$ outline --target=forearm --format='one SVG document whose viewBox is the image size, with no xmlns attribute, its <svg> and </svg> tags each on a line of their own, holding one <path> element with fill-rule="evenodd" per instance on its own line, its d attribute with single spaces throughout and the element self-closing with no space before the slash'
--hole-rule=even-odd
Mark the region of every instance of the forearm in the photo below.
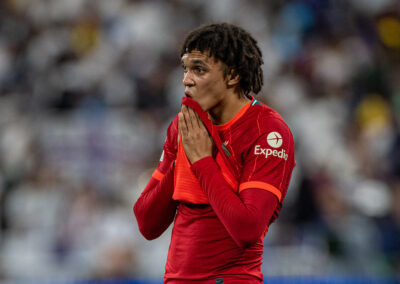
<svg viewBox="0 0 400 284">
<path fill-rule="evenodd" d="M 174 183 L 174 169 L 172 165 L 162 179 L 158 181 L 152 177 L 145 189 L 134 205 L 134 211 L 140 231 L 146 239 L 151 240 L 158 237 L 167 229 L 174 219 L 178 202 L 172 199 Z"/>
<path fill-rule="evenodd" d="M 198 161 L 192 165 L 192 169 L 196 176 L 199 180 L 202 188 L 210 203 L 218 217 L 237 244 L 241 247 L 245 248 L 250 246 L 256 242 L 261 236 L 269 222 L 278 202 L 275 196 L 268 192 L 262 189 L 253 188 L 245 190 L 239 195 L 234 193 L 224 178 L 217 164 L 211 157 L 207 157 Z"/>
</svg>

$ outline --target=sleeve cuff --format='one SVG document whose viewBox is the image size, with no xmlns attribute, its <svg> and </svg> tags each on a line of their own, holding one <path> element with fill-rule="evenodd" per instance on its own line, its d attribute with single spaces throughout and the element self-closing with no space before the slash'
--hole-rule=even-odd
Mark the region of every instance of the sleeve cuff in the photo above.
<svg viewBox="0 0 400 284">
<path fill-rule="evenodd" d="M 194 174 L 198 177 L 202 171 L 202 169 L 204 169 L 212 167 L 213 165 L 217 166 L 214 159 L 210 156 L 207 156 L 197 161 L 191 165 L 191 169 Z"/>
</svg>

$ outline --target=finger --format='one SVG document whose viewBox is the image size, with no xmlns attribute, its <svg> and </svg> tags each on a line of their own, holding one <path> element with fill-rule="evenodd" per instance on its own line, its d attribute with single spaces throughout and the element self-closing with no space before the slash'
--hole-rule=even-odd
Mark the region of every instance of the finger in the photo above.
<svg viewBox="0 0 400 284">
<path fill-rule="evenodd" d="M 200 122 L 198 117 L 196 113 L 192 108 L 188 107 L 188 111 L 190 119 L 192 122 L 192 126 L 196 128 L 200 128 Z"/>
<path fill-rule="evenodd" d="M 187 129 L 189 132 L 192 128 L 193 130 L 193 123 L 190 118 L 189 108 L 188 107 L 184 105 L 182 108 L 182 113 L 183 113 L 186 124 Z"/>
<path fill-rule="evenodd" d="M 188 118 L 187 111 L 187 107 L 184 105 L 182 105 L 181 109 L 181 113 L 183 117 L 183 119 L 185 122 L 186 129 L 188 132 L 189 128 L 189 124 L 190 122 Z"/>
<path fill-rule="evenodd" d="M 199 123 L 200 127 L 204 128 L 206 132 L 207 131 L 208 133 L 208 130 L 205 124 L 198 114 L 196 113 L 198 112 L 195 112 L 197 120 Z"/>
<path fill-rule="evenodd" d="M 207 128 L 204 123 L 196 112 L 193 109 L 193 113 L 195 117 L 195 119 L 197 122 L 197 126 L 199 127 L 200 131 L 204 132 L 205 133 L 209 136 L 211 137 L 211 136 Z"/>
<path fill-rule="evenodd" d="M 186 122 L 184 116 L 184 115 L 181 110 L 181 112 L 178 115 L 178 129 L 179 133 L 185 136 L 187 135 L 187 127 Z"/>
</svg>

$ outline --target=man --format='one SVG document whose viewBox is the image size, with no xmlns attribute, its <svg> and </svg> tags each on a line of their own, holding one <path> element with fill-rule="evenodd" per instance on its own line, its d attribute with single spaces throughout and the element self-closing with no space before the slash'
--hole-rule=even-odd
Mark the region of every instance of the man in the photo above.
<svg viewBox="0 0 400 284">
<path fill-rule="evenodd" d="M 252 36 L 241 28 L 230 24 L 223 23 L 203 26 L 191 32 L 183 43 L 181 54 L 184 76 L 185 96 L 181 111 L 169 126 L 161 160 L 151 179 L 134 206 L 134 210 L 141 233 L 149 240 L 157 238 L 174 222 L 164 279 L 165 283 L 262 283 L 261 267 L 263 248 L 263 239 L 269 226 L 277 217 L 288 187 L 292 170 L 295 164 L 293 138 L 289 128 L 278 113 L 255 100 L 249 93 L 257 94 L 263 85 L 262 56 L 256 41 Z"/>
</svg>

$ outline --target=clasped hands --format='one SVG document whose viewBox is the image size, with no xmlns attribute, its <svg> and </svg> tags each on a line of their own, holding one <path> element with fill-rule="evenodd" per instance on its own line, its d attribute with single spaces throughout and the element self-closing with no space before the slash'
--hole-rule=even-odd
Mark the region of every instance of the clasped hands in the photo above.
<svg viewBox="0 0 400 284">
<path fill-rule="evenodd" d="M 191 164 L 192 164 L 199 160 L 208 156 L 212 156 L 213 141 L 208 132 L 204 124 L 195 111 L 191 108 L 182 104 L 181 111 L 178 115 L 178 126 L 179 134 L 182 138 L 182 143 L 187 157 Z"/>
</svg>

